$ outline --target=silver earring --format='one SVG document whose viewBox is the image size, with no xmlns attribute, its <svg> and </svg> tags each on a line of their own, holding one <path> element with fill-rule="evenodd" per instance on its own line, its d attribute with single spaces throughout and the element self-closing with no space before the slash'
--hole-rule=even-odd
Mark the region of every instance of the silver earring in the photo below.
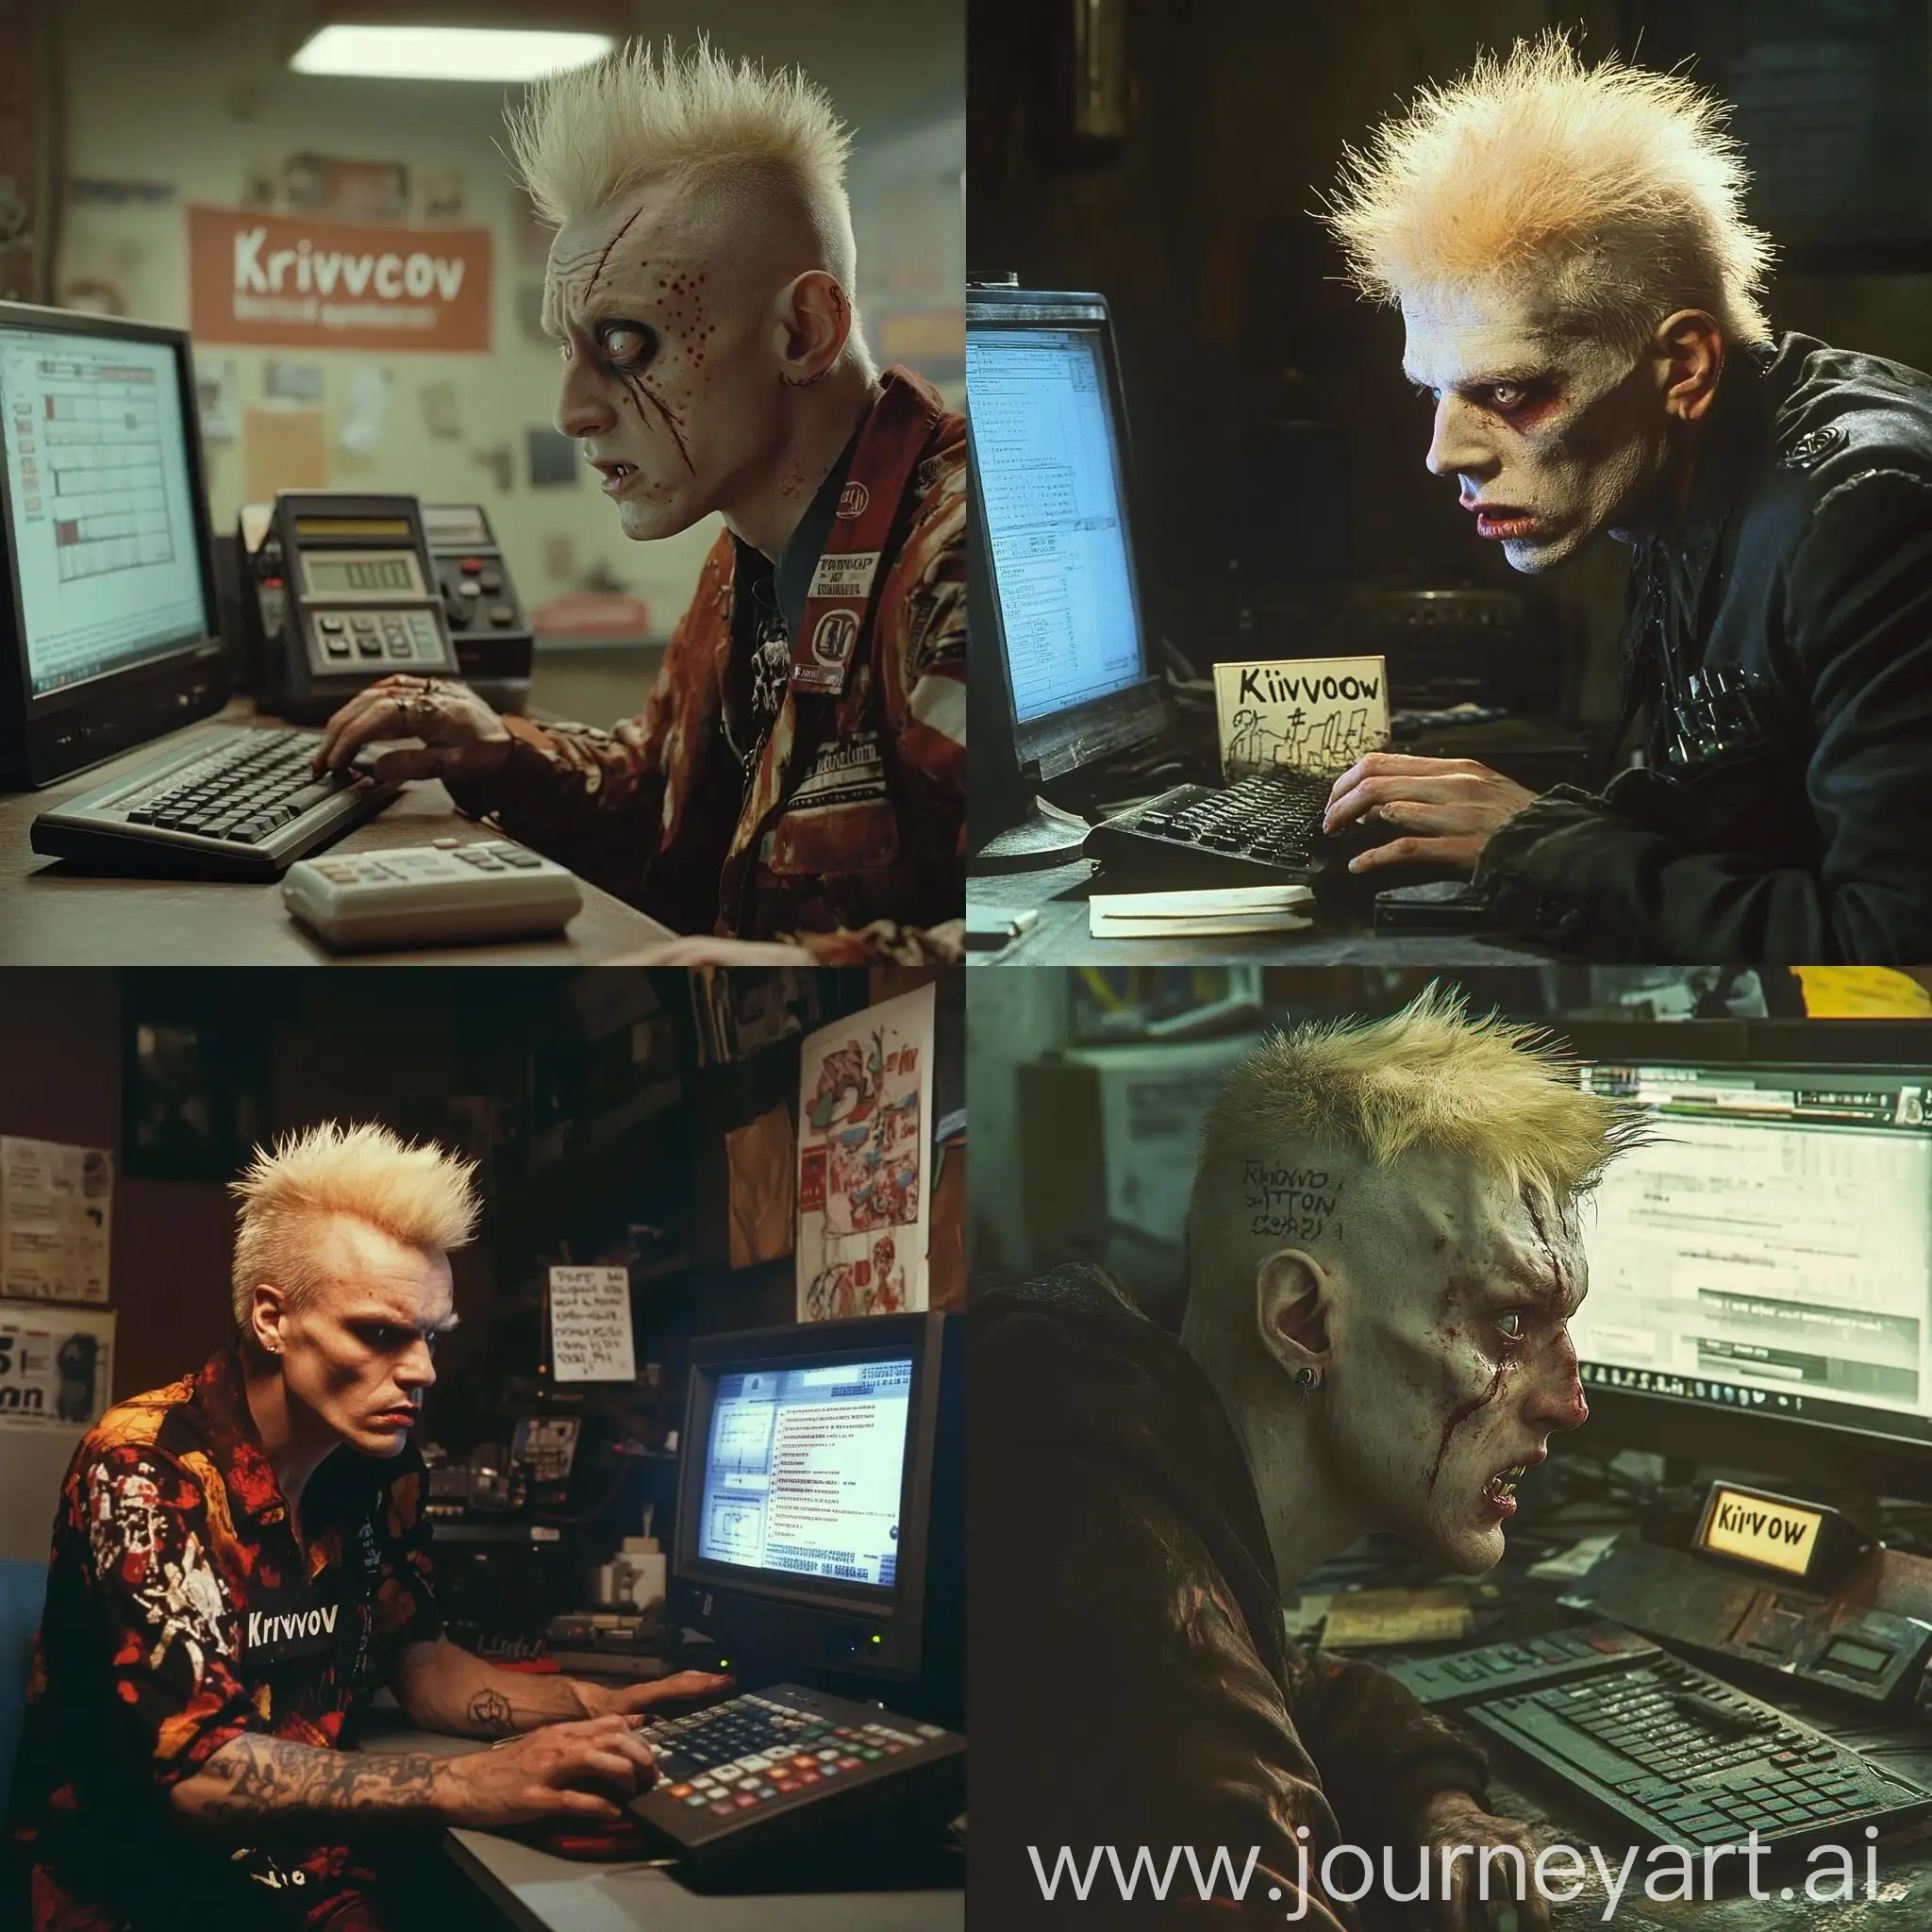
<svg viewBox="0 0 1932 1932">
<path fill-rule="evenodd" d="M 1319 1382 L 1319 1373 L 1311 1366 L 1304 1365 L 1296 1374 L 1296 1386 L 1299 1398 L 1305 1403 Z"/>
</svg>

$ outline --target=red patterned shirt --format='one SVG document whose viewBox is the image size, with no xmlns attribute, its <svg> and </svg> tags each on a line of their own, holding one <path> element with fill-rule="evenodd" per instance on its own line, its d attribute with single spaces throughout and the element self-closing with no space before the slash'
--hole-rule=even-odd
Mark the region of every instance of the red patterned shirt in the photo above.
<svg viewBox="0 0 1932 1932">
<path fill-rule="evenodd" d="M 754 940 L 793 937 L 829 964 L 883 957 L 944 962 L 960 957 L 964 896 L 965 784 L 965 425 L 917 375 L 893 368 L 883 384 L 911 386 L 931 422 L 881 554 L 876 602 L 847 683 L 836 696 L 787 687 L 768 729 L 741 691 L 758 641 L 744 619 L 763 562 L 720 533 L 642 713 L 609 729 L 506 718 L 512 741 L 508 764 L 489 780 L 449 781 L 456 801 L 681 932 L 710 932 Z"/>
<path fill-rule="evenodd" d="M 375 1876 L 349 1846 L 246 1848 L 192 1837 L 178 1825 L 167 1794 L 238 1735 L 252 1733 L 334 1749 L 346 1718 L 391 1676 L 407 1646 L 441 1635 L 421 1507 L 425 1467 L 413 1446 L 384 1461 L 338 1449 L 311 1477 L 302 1500 L 305 1554 L 247 1407 L 238 1356 L 225 1351 L 194 1374 L 111 1408 L 80 1443 L 64 1481 L 13 1789 L 8 1887 L 0 1889 L 0 1924 L 16 1924 L 20 1883 L 27 1884 L 36 1932 L 92 1932 L 174 1921 L 191 1904 L 206 1924 L 237 1923 L 244 1911 L 298 1924 L 361 1924 L 355 1899 Z"/>
</svg>

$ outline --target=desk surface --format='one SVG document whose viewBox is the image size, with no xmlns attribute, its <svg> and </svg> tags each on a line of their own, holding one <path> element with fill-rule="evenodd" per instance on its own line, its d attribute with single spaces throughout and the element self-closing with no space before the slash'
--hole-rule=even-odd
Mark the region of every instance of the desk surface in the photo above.
<svg viewBox="0 0 1932 1932">
<path fill-rule="evenodd" d="M 968 875 L 968 911 L 1038 912 L 1037 925 L 1000 950 L 971 953 L 969 962 L 976 966 L 1141 965 L 1238 963 L 1304 966 L 1359 965 L 1466 967 L 1541 964 L 1553 956 L 1515 941 L 1474 934 L 1426 932 L 1378 935 L 1364 924 L 1346 925 L 1325 913 L 1305 930 L 1242 936 L 1192 937 L 1168 940 L 1096 940 L 1090 935 L 1088 903 L 1095 871 L 1092 862 L 1083 858 L 1040 872 Z"/>
<path fill-rule="evenodd" d="M 32 821 L 48 805 L 91 791 L 218 724 L 249 722 L 249 708 L 237 702 L 217 719 L 164 739 L 45 791 L 0 795 L 0 965 L 108 965 L 531 964 L 569 967 L 596 964 L 671 937 L 667 927 L 582 880 L 583 908 L 561 935 L 544 939 L 345 956 L 334 955 L 285 912 L 277 885 L 91 874 L 34 853 L 29 842 Z M 479 837 L 474 823 L 458 814 L 442 785 L 434 781 L 411 784 L 387 810 L 338 841 L 342 852 L 427 844 L 441 836 Z"/>
<path fill-rule="evenodd" d="M 529 1932 L 960 1932 L 965 1919 L 964 1893 L 960 1890 L 864 1893 L 696 1893 L 653 1864 L 634 1862 L 596 1863 L 565 1859 L 488 1831 L 457 1829 L 447 1833 L 447 1848 L 454 1861 L 512 1923 Z M 360 1747 L 371 1752 L 424 1751 L 441 1757 L 487 1747 L 477 1741 L 411 1731 L 393 1714 L 374 1721 Z"/>
</svg>

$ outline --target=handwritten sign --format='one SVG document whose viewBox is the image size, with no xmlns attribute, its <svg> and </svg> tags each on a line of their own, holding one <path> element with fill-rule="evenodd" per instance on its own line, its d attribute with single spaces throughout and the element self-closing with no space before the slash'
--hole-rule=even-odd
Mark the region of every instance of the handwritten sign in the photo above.
<svg viewBox="0 0 1932 1932">
<path fill-rule="evenodd" d="M 636 1377 L 627 1269 L 621 1267 L 553 1266 L 548 1272 L 553 1374 L 557 1382 L 630 1381 Z"/>
<path fill-rule="evenodd" d="M 1320 776 L 1340 774 L 1367 753 L 1386 745 L 1390 733 L 1388 684 L 1382 657 L 1362 658 L 1224 663 L 1215 665 L 1216 702 L 1224 775 L 1231 779 L 1277 767 Z"/>
</svg>

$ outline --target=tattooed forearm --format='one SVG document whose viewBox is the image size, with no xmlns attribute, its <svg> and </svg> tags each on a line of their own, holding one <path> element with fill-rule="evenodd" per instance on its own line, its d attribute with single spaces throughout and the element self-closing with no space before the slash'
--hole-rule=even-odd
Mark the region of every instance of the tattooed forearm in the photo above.
<svg viewBox="0 0 1932 1932">
<path fill-rule="evenodd" d="M 196 1774 L 174 1788 L 174 1805 L 191 1822 L 217 1831 L 237 1827 L 257 1831 L 309 1830 L 354 1814 L 358 1829 L 384 1823 L 417 1824 L 433 1813 L 442 1761 L 426 1754 L 367 1755 L 312 1747 L 277 1739 L 250 1735 L 233 1740 L 213 1755 Z"/>
<path fill-rule="evenodd" d="M 470 1701 L 466 1710 L 474 1733 L 491 1736 L 511 1735 L 517 1728 L 510 1701 L 498 1690 L 486 1689 L 477 1692 Z"/>
<path fill-rule="evenodd" d="M 391 1682 L 400 1703 L 413 1724 L 423 1730 L 497 1739 L 558 1721 L 578 1719 L 591 1714 L 574 1679 L 558 1675 L 506 1672 L 490 1665 L 443 1637 L 408 1649 Z"/>
</svg>

